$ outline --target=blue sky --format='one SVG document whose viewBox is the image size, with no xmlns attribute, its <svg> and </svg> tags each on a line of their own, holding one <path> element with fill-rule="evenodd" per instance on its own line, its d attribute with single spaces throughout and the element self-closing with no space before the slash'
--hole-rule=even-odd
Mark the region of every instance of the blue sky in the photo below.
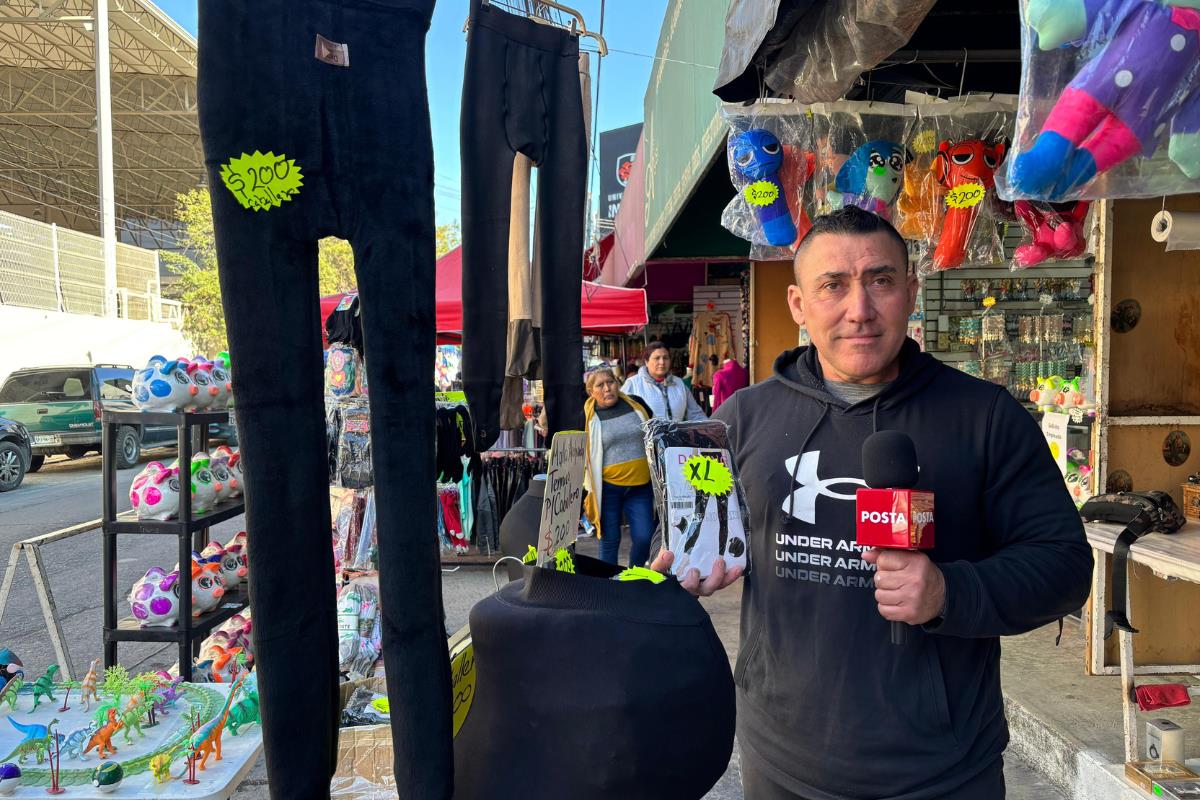
<svg viewBox="0 0 1200 800">
<path fill-rule="evenodd" d="M 434 142 L 436 179 L 435 196 L 438 225 L 455 221 L 460 217 L 459 114 L 467 36 L 462 31 L 469 4 L 466 0 L 438 0 L 427 41 L 427 78 L 431 107 L 431 122 Z M 613 0 L 605 3 L 604 34 L 611 53 L 603 60 L 599 82 L 598 130 L 603 131 L 643 121 L 643 100 L 661 25 L 668 0 Z M 159 7 L 195 36 L 197 27 L 197 0 L 156 0 Z M 601 0 L 574 0 L 568 4 L 582 13 L 590 29 L 599 29 Z M 592 101 L 594 109 L 597 88 L 596 64 L 600 59 L 593 57 Z M 594 40 L 584 39 L 583 47 L 594 50 Z"/>
</svg>

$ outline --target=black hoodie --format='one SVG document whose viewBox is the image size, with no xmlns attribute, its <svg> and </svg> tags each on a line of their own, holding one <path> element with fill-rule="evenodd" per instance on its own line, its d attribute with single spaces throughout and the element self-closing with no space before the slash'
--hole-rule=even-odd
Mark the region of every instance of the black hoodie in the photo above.
<svg viewBox="0 0 1200 800">
<path fill-rule="evenodd" d="M 901 351 L 899 377 L 876 397 L 849 406 L 825 390 L 814 348 L 800 348 L 779 356 L 772 379 L 736 393 L 715 415 L 727 422 L 752 517 L 752 572 L 745 580 L 737 666 L 739 740 L 745 757 L 801 797 L 817 800 L 883 798 L 914 800 L 942 797 L 995 762 L 1009 741 L 1000 688 L 1000 636 L 1027 632 L 1080 607 L 1088 595 L 1093 560 L 1078 515 L 1035 419 L 1003 388 L 946 367 L 907 339 Z M 854 493 L 862 485 L 861 446 L 873 430 L 901 430 L 914 440 L 921 470 L 918 488 L 935 492 L 936 547 L 928 553 L 945 575 L 947 604 L 944 619 L 910 631 L 906 646 L 891 645 L 888 622 L 879 615 L 874 598 L 873 570 L 855 544 Z"/>
</svg>

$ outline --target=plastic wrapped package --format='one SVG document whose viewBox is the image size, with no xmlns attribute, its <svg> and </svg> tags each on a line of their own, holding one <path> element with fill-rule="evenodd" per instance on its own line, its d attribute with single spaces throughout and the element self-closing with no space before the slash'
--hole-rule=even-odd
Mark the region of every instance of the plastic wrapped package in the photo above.
<svg viewBox="0 0 1200 800">
<path fill-rule="evenodd" d="M 931 208 L 930 194 L 939 197 L 936 207 L 941 220 L 932 226 L 927 219 L 916 219 L 916 227 L 926 234 L 933 227 L 937 231 L 935 239 L 925 239 L 918 251 L 919 271 L 923 274 L 970 265 L 998 264 L 1005 258 L 997 221 L 1013 219 L 1012 207 L 996 196 L 994 178 L 1006 155 L 1015 105 L 1005 97 L 977 98 L 968 96 L 947 101 L 932 101 L 918 104 L 911 136 L 915 163 L 923 163 L 916 153 L 927 149 L 931 140 L 938 142 L 929 167 L 936 189 L 926 179 L 912 188 L 918 195 L 906 198 L 901 204 L 902 211 L 911 200 L 920 208 Z"/>
<path fill-rule="evenodd" d="M 1061 203 L 1022 199 L 1014 202 L 1014 210 L 1026 234 L 1013 255 L 1013 269 L 1030 267 L 1051 259 L 1070 259 L 1079 257 L 1086 251 L 1088 242 L 1086 221 L 1091 201 L 1072 201 Z"/>
<path fill-rule="evenodd" d="M 363 371 L 361 361 L 357 352 L 351 345 L 342 343 L 333 343 L 326 352 L 326 360 L 324 385 L 326 394 L 335 397 L 348 397 L 359 393 L 361 386 L 360 382 Z"/>
<path fill-rule="evenodd" d="M 913 155 L 906 145 L 915 116 L 915 107 L 900 104 L 842 101 L 811 106 L 815 147 L 815 174 L 812 182 L 814 214 L 823 214 L 850 205 L 858 206 L 892 222 L 894 207 L 902 189 L 906 165 Z"/>
<path fill-rule="evenodd" d="M 727 230 L 751 243 L 750 257 L 757 260 L 790 259 L 796 243 L 812 224 L 805 209 L 814 163 L 812 151 L 812 118 L 805 107 L 782 101 L 764 101 L 750 106 L 724 106 L 722 113 L 728 124 L 727 156 L 730 179 L 739 192 L 723 211 L 721 223 Z"/>
<path fill-rule="evenodd" d="M 336 605 L 339 646 L 339 669 L 353 680 L 374 676 L 376 665 L 380 658 L 381 648 L 381 620 L 378 590 L 372 579 L 357 579 L 344 585 L 339 592 Z"/>
<path fill-rule="evenodd" d="M 763 95 L 762 83 L 774 93 L 807 103 L 832 101 L 844 96 L 862 72 L 878 65 L 881 61 L 905 45 L 932 6 L 935 0 L 829 0 L 825 2 L 798 3 L 778 0 L 733 0 L 729 5 L 725 23 L 725 44 L 713 93 L 727 101 L 745 101 Z"/>
<path fill-rule="evenodd" d="M 1182 0 L 1024 0 L 1022 4 L 1022 80 L 1013 154 L 997 184 L 1003 197 L 1059 201 L 1127 197 L 1150 197 L 1200 191 L 1200 12 Z"/>
<path fill-rule="evenodd" d="M 349 569 L 354 557 L 361 535 L 366 502 L 365 495 L 354 489 L 331 487 L 330 492 L 332 531 L 335 565 L 335 571 L 339 574 L 345 569 Z"/>
<path fill-rule="evenodd" d="M 681 422 L 654 418 L 643 424 L 648 459 L 657 503 L 665 534 L 663 546 L 675 555 L 671 573 L 681 576 L 696 568 L 702 577 L 707 577 L 717 556 L 724 558 L 727 568 L 748 566 L 749 550 L 747 537 L 750 527 L 746 501 L 729 443 L 727 423 L 717 420 Z"/>
<path fill-rule="evenodd" d="M 338 445 L 338 482 L 341 486 L 349 488 L 364 488 L 373 484 L 373 468 L 371 458 L 371 417 L 368 407 L 364 404 L 343 405 L 341 412 L 342 422 Z"/>
</svg>

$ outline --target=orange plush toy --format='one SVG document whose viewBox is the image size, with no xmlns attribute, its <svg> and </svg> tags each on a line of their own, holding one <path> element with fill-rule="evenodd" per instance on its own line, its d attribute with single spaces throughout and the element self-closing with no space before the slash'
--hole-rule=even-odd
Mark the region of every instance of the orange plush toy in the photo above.
<svg viewBox="0 0 1200 800">
<path fill-rule="evenodd" d="M 968 139 L 955 142 L 942 141 L 932 167 L 936 180 L 946 192 L 945 197 L 946 208 L 942 232 L 933 256 L 934 269 L 945 270 L 961 266 L 965 258 L 967 244 L 982 207 L 994 187 L 994 175 L 1006 152 L 1006 145 L 1003 141 L 987 142 L 980 139 Z"/>
</svg>

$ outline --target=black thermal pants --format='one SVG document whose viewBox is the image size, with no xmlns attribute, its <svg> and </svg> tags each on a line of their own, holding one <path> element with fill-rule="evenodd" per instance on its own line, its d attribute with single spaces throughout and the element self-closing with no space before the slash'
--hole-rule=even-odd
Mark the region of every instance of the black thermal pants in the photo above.
<svg viewBox="0 0 1200 800">
<path fill-rule="evenodd" d="M 463 380 L 481 449 L 491 446 L 499 436 L 508 324 L 508 239 L 510 228 L 513 164 L 517 152 L 528 156 L 538 168 L 539 249 L 542 292 L 541 360 L 543 384 L 550 432 L 582 428 L 582 337 L 580 327 L 583 229 L 585 217 L 586 141 L 578 65 L 579 41 L 569 32 L 507 13 L 472 0 L 461 117 L 463 285 Z"/>
<path fill-rule="evenodd" d="M 743 748 L 741 763 L 742 786 L 745 800 L 806 800 L 803 796 L 792 793 L 780 785 L 753 757 L 749 758 Z M 1004 800 L 1006 791 L 1002 757 L 954 791 L 929 800 Z"/>
<path fill-rule="evenodd" d="M 353 246 L 366 350 L 378 519 L 383 645 L 392 714 L 397 790 L 403 798 L 446 798 L 452 794 L 449 664 L 443 628 L 434 485 L 434 236 L 432 147 L 425 83 L 425 39 L 434 0 L 205 0 L 199 7 L 199 116 L 212 199 L 220 282 L 233 367 L 238 427 L 244 464 L 255 650 L 271 797 L 292 800 L 327 797 L 336 755 L 338 716 L 338 662 L 323 398 L 321 323 L 318 301 L 318 239 L 327 236 L 345 237 Z M 255 150 L 287 159 L 226 186 L 221 166 Z M 298 193 L 284 200 L 274 179 L 293 178 L 293 168 L 304 174 Z M 245 207 L 238 199 L 259 198 L 260 210 Z"/>
</svg>

